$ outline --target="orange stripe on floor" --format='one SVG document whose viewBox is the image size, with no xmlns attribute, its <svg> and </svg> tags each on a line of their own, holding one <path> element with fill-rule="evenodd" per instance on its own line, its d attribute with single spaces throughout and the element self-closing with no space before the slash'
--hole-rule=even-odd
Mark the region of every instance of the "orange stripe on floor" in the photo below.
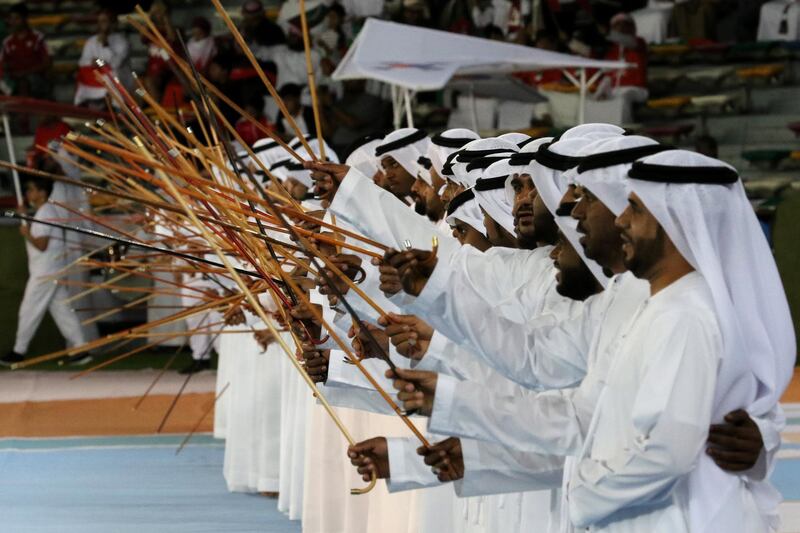
<svg viewBox="0 0 800 533">
<path fill-rule="evenodd" d="M 0 409 L 0 438 L 13 437 L 45 437 L 131 435 L 151 434 L 155 433 L 175 395 L 148 395 L 137 411 L 132 410 L 140 397 L 50 401 L 6 403 Z M 164 428 L 162 433 L 189 433 L 214 400 L 214 393 L 191 393 L 181 395 Z M 201 432 L 210 432 L 213 428 L 213 407 L 197 430 Z"/>
<path fill-rule="evenodd" d="M 800 368 L 795 368 L 794 372 L 794 376 L 782 398 L 782 402 L 787 403 L 800 403 Z"/>
</svg>

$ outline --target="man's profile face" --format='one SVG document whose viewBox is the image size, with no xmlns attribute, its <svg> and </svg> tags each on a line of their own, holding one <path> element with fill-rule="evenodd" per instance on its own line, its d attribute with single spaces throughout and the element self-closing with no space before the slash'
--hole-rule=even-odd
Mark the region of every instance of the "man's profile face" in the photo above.
<svg viewBox="0 0 800 533">
<path fill-rule="evenodd" d="M 449 205 L 450 201 L 461 192 L 465 189 L 460 185 L 455 182 L 448 179 L 446 186 L 442 194 L 442 201 L 445 205 Z"/>
<path fill-rule="evenodd" d="M 470 245 L 481 251 L 485 251 L 491 247 L 491 243 L 477 230 L 468 224 L 460 220 L 456 219 L 453 228 L 452 235 L 463 245 Z"/>
<path fill-rule="evenodd" d="M 666 239 L 666 234 L 654 216 L 646 208 L 641 200 L 635 193 L 630 193 L 628 206 L 616 220 L 616 224 L 621 233 L 623 260 L 626 268 L 632 272 L 636 277 L 647 279 L 664 255 Z"/>
<path fill-rule="evenodd" d="M 563 233 L 559 231 L 556 244 L 550 253 L 550 258 L 554 261 L 554 265 L 557 270 L 556 279 L 557 283 L 556 289 L 559 294 L 565 297 L 577 300 L 582 300 L 593 294 L 596 288 L 596 279 Z"/>
<path fill-rule="evenodd" d="M 394 195 L 402 198 L 411 194 L 415 179 L 393 156 L 386 156 L 381 161 L 381 166 L 383 167 L 389 189 Z"/>
<path fill-rule="evenodd" d="M 587 257 L 595 260 L 605 268 L 609 268 L 613 263 L 622 244 L 619 229 L 615 226 L 615 214 L 603 204 L 591 191 L 584 187 L 578 187 L 575 193 L 579 200 L 571 214 L 578 222 L 577 229 L 582 235 L 580 243 L 584 250 Z"/>
<path fill-rule="evenodd" d="M 514 174 L 511 179 L 511 185 L 514 191 L 514 202 L 512 212 L 517 233 L 517 237 L 521 240 L 530 240 L 535 238 L 535 231 L 533 211 L 533 203 L 532 194 L 535 190 L 531 176 L 527 174 Z"/>
</svg>

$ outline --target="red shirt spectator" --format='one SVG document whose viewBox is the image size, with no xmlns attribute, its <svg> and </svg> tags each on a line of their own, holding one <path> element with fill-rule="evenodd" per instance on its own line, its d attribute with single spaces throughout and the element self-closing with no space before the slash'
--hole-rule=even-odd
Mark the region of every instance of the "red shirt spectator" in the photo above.
<svg viewBox="0 0 800 533">
<path fill-rule="evenodd" d="M 49 98 L 51 88 L 46 78 L 46 73 L 50 66 L 50 56 L 44 38 L 41 33 L 31 29 L 28 24 L 28 10 L 25 4 L 19 3 L 11 7 L 8 18 L 9 36 L 4 39 L 0 53 L 0 67 L 3 72 L 4 79 L 3 90 L 17 96 L 44 98 Z M 20 114 L 14 117 L 14 129 L 19 133 L 26 134 L 30 133 L 30 115 Z"/>
<path fill-rule="evenodd" d="M 2 63 L 5 70 L 11 77 L 15 77 L 46 69 L 49 62 L 49 53 L 43 36 L 40 32 L 27 28 L 19 32 L 14 33 L 5 38 L 2 47 Z"/>
<path fill-rule="evenodd" d="M 28 161 L 28 166 L 34 167 L 38 159 L 44 155 L 44 150 L 48 148 L 49 143 L 54 140 L 58 141 L 65 135 L 71 131 L 70 126 L 60 119 L 54 116 L 45 116 L 35 130 L 32 150 L 30 148 L 27 153 Z"/>
<path fill-rule="evenodd" d="M 608 38 L 613 44 L 603 57 L 608 60 L 622 60 L 634 66 L 612 73 L 613 83 L 615 87 L 633 86 L 647 88 L 647 46 L 644 40 L 636 36 L 636 28 L 633 19 L 626 13 L 622 13 L 613 17 L 610 22 L 611 30 Z"/>
<path fill-rule="evenodd" d="M 647 49 L 646 44 L 642 39 L 637 37 L 636 40 L 637 44 L 636 48 L 629 48 L 619 44 L 614 44 L 605 55 L 605 59 L 612 60 L 622 60 L 635 66 L 621 70 L 616 74 L 612 74 L 615 78 L 614 86 L 630 86 L 647 87 Z"/>
<path fill-rule="evenodd" d="M 269 136 L 248 120 L 242 117 L 236 123 L 235 128 L 240 137 L 251 147 L 256 141 Z M 264 117 L 258 119 L 258 122 L 269 130 L 274 131 L 274 125 L 270 123 Z"/>
</svg>

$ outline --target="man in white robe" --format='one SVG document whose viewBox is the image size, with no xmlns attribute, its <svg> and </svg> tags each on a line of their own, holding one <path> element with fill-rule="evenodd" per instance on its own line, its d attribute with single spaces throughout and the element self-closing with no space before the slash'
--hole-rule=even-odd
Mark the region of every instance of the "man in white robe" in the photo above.
<svg viewBox="0 0 800 533">
<path fill-rule="evenodd" d="M 648 279 L 651 295 L 632 321 L 620 345 L 569 485 L 570 515 L 576 526 L 606 531 L 768 531 L 770 522 L 761 514 L 750 488 L 735 476 L 720 476 L 703 452 L 706 425 L 733 404 L 757 410 L 777 401 L 787 381 L 793 333 L 778 274 L 771 257 L 758 254 L 765 250 L 765 242 L 755 229 L 758 225 L 734 169 L 714 159 L 676 149 L 645 158 L 631 168 L 629 205 L 617 221 L 622 230 L 626 265 L 638 277 Z M 759 339 L 746 336 L 750 321 L 761 321 L 763 329 L 769 319 L 773 336 L 766 361 L 747 350 L 758 345 Z M 767 286 L 768 292 L 755 294 L 739 287 L 743 278 Z M 757 317 L 753 311 L 768 294 L 771 317 Z M 760 259 L 737 266 L 735 257 L 744 250 Z M 738 309 L 749 296 L 747 311 Z"/>
<path fill-rule="evenodd" d="M 569 429 L 570 423 L 561 423 L 560 430 L 549 435 L 542 423 L 548 417 L 553 418 L 557 413 L 555 401 L 558 397 L 543 395 L 538 402 L 546 411 L 536 409 L 535 415 L 531 410 L 531 405 L 527 405 L 523 417 L 514 417 L 515 423 L 512 423 L 510 418 L 504 418 L 502 413 L 507 409 L 508 405 L 499 408 L 497 402 L 493 403 L 476 390 L 472 390 L 468 394 L 475 403 L 485 405 L 492 403 L 485 412 L 492 414 L 493 420 L 490 424 L 498 423 L 498 431 L 493 431 L 490 440 L 498 440 L 521 450 L 539 451 L 543 450 L 552 451 L 560 450 L 569 454 L 576 454 L 582 445 L 580 438 L 588 424 L 588 418 L 583 414 L 583 422 L 577 424 L 574 430 Z M 439 395 L 443 390 L 438 387 L 439 391 L 435 401 L 445 410 L 451 411 L 448 415 L 437 417 L 436 408 L 431 421 L 431 429 L 444 432 L 452 432 L 455 426 L 461 426 L 454 434 L 476 436 L 480 434 L 487 435 L 485 427 L 477 428 L 486 424 L 488 420 L 484 418 L 475 418 L 476 412 L 472 410 L 462 411 L 458 400 L 459 408 L 451 401 L 462 394 L 460 390 L 455 396 L 445 393 L 446 398 L 442 399 Z M 573 413 L 579 415 L 582 408 L 591 411 L 595 401 L 589 398 L 597 398 L 597 385 L 594 385 L 595 390 L 594 394 L 588 394 L 586 402 L 578 401 L 580 397 L 575 397 L 571 402 Z M 610 362 L 595 358 L 590 353 L 589 357 L 590 367 L 590 376 L 592 369 L 598 369 L 600 363 L 607 367 Z M 622 326 L 613 327 L 606 318 L 601 330 L 609 334 Z M 520 428 L 526 427 L 535 428 L 534 432 L 523 437 L 519 433 L 513 436 Z M 591 388 L 595 380 L 589 380 L 588 375 L 578 390 Z M 616 282 L 602 296 L 606 298 L 616 292 Z M 621 314 L 630 317 L 638 306 L 634 306 L 629 312 Z M 531 422 L 525 422 L 522 418 L 531 416 Z M 624 324 L 625 320 L 617 320 L 617 324 Z M 565 411 L 567 418 L 571 417 L 569 411 Z M 604 344 L 612 345 L 607 339 Z M 407 407 L 414 407 L 412 401 Z M 604 342 L 602 334 L 599 341 Z M 568 437 L 573 434 L 577 439 Z"/>
</svg>

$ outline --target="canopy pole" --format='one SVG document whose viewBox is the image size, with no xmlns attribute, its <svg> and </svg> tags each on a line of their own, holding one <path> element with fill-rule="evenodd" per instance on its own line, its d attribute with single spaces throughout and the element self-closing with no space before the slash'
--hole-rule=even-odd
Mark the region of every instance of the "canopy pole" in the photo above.
<svg viewBox="0 0 800 533">
<path fill-rule="evenodd" d="M 532 19 L 531 24 L 533 36 L 539 31 L 540 27 L 541 4 L 540 0 L 531 0 L 531 11 Z"/>
<path fill-rule="evenodd" d="M 580 97 L 579 112 L 578 123 L 582 125 L 585 121 L 586 101 L 587 86 L 586 79 L 586 72 L 585 68 L 581 68 L 580 71 L 580 85 L 579 83 Z"/>
<path fill-rule="evenodd" d="M 17 165 L 10 125 L 9 117 L 7 113 L 2 113 L 2 123 L 5 134 L 9 160 L 12 165 L 16 166 Z M 18 207 L 23 207 L 24 203 L 20 183 L 19 174 L 16 168 L 11 168 Z"/>
<path fill-rule="evenodd" d="M 474 89 L 474 84 L 470 84 L 470 99 L 471 115 L 473 130 L 474 132 L 478 133 L 479 129 L 476 103 Z"/>
<path fill-rule="evenodd" d="M 402 115 L 401 103 L 400 99 L 401 95 L 399 87 L 391 84 L 391 92 L 393 115 L 393 124 L 395 129 L 399 129 L 401 127 Z"/>
<path fill-rule="evenodd" d="M 404 88 L 403 91 L 404 91 L 405 107 L 407 125 L 410 129 L 414 127 L 413 115 L 411 105 L 411 93 L 410 89 Z"/>
</svg>

